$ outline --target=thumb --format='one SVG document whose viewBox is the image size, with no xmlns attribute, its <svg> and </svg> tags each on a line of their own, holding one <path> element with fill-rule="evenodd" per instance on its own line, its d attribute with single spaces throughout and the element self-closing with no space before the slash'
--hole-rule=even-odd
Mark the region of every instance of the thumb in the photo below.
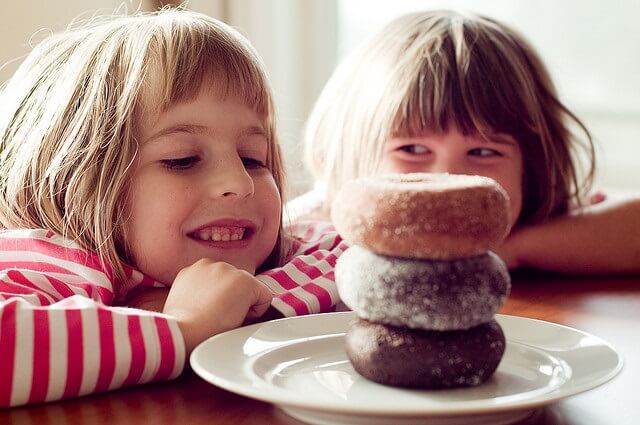
<svg viewBox="0 0 640 425">
<path fill-rule="evenodd" d="M 260 283 L 255 286 L 254 297 L 253 302 L 249 309 L 245 320 L 251 320 L 256 319 L 262 316 L 266 311 L 271 304 L 273 298 L 273 294 L 264 284 Z"/>
</svg>

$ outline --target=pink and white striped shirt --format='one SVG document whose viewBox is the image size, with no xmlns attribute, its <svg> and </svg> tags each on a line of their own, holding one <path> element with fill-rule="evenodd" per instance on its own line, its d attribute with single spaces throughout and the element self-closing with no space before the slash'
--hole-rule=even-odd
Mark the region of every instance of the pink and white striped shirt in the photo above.
<svg viewBox="0 0 640 425">
<path fill-rule="evenodd" d="M 128 295 L 145 288 L 166 286 L 149 278 L 133 268 L 127 267 L 128 282 L 115 282 L 110 268 L 102 266 L 97 255 L 82 249 L 78 244 L 46 230 L 0 230 L 0 407 L 13 406 L 63 399 L 138 384 L 175 378 L 183 371 L 186 359 L 183 339 L 176 321 L 168 315 L 125 307 Z M 286 317 L 298 315 L 331 311 L 339 301 L 333 273 L 336 260 L 347 247 L 330 224 L 319 222 L 299 222 L 287 230 L 296 239 L 285 264 L 256 276 L 275 294 L 271 305 Z"/>
</svg>

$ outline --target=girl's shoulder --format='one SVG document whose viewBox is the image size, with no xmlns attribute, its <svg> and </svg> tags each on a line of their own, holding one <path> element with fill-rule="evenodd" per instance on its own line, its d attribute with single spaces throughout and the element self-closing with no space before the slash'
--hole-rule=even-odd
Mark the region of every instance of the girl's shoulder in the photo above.
<svg viewBox="0 0 640 425">
<path fill-rule="evenodd" d="M 285 207 L 285 219 L 293 223 L 306 220 L 329 220 L 328 214 L 324 204 L 325 191 L 321 184 L 317 184 L 312 190 L 296 197 L 287 203 Z"/>
<path fill-rule="evenodd" d="M 124 281 L 115 281 L 112 267 L 101 260 L 96 252 L 82 247 L 78 242 L 46 229 L 0 229 L 0 274 L 16 269 L 38 272 L 54 273 L 58 277 L 63 276 L 67 280 L 72 279 L 68 276 L 79 276 L 87 282 L 93 282 L 103 287 L 114 288 L 117 300 L 125 299 L 133 291 L 140 290 L 151 287 L 162 287 L 167 286 L 158 282 L 129 265 L 122 263 L 126 275 Z"/>
<path fill-rule="evenodd" d="M 9 249 L 13 247 L 18 247 L 27 251 L 31 250 L 46 251 L 50 250 L 55 251 L 59 251 L 63 249 L 77 250 L 86 252 L 89 255 L 94 254 L 89 251 L 82 248 L 80 244 L 73 240 L 60 235 L 47 229 L 2 229 L 0 232 L 0 250 Z"/>
<path fill-rule="evenodd" d="M 97 253 L 81 246 L 78 242 L 47 229 L 2 229 L 0 233 L 0 262 L 6 265 L 35 267 L 37 269 L 47 264 L 52 265 L 63 265 L 74 268 L 80 267 L 106 275 L 110 279 L 112 275 L 112 269 L 103 263 Z"/>
<path fill-rule="evenodd" d="M 1 229 L 0 234 L 0 260 L 3 264 L 23 267 L 28 266 L 38 268 L 42 267 L 46 264 L 52 265 L 56 264 L 77 265 L 111 275 L 111 271 L 102 264 L 99 257 L 95 252 L 85 249 L 77 242 L 47 229 Z"/>
<path fill-rule="evenodd" d="M 26 285 L 37 288 L 43 282 L 51 282 L 59 288 L 75 287 L 79 285 L 92 286 L 110 293 L 113 286 L 111 269 L 103 263 L 95 252 L 83 248 L 78 242 L 60 235 L 47 229 L 2 229 L 0 233 L 0 275 L 20 282 L 31 282 Z M 59 294 L 67 293 L 66 289 Z"/>
</svg>

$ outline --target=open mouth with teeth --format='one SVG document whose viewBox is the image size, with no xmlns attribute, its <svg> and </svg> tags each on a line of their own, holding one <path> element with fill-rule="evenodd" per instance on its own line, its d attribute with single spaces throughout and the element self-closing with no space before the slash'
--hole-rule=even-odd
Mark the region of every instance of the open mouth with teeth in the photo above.
<svg viewBox="0 0 640 425">
<path fill-rule="evenodd" d="M 245 227 L 227 226 L 213 226 L 211 227 L 203 228 L 189 234 L 190 237 L 201 241 L 208 241 L 221 242 L 238 241 L 248 239 L 253 232 L 253 230 Z"/>
</svg>

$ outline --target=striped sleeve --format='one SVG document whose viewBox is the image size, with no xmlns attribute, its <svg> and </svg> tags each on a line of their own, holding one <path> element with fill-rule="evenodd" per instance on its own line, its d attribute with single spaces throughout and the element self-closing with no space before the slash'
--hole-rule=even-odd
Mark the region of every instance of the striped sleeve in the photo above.
<svg viewBox="0 0 640 425">
<path fill-rule="evenodd" d="M 41 230 L 0 231 L 0 407 L 13 406 L 63 399 L 153 381 L 169 379 L 179 375 L 184 367 L 185 355 L 183 338 L 174 320 L 168 316 L 136 309 L 110 306 L 115 294 L 110 271 L 103 269 L 93 254 L 85 252 L 69 241 Z"/>
<path fill-rule="evenodd" d="M 346 244 L 337 233 L 332 225 L 328 222 L 306 221 L 297 223 L 288 229 L 294 238 L 294 244 L 292 252 L 283 266 L 265 272 L 256 276 L 275 294 L 271 305 L 285 317 L 333 311 L 340 301 L 334 276 L 335 262 L 347 248 Z"/>
</svg>

